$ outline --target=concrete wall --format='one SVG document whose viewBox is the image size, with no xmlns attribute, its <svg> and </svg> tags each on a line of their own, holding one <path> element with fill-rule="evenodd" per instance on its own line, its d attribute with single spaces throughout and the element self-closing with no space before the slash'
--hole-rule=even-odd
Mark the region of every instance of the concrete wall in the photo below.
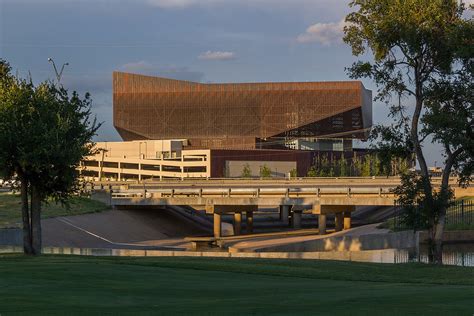
<svg viewBox="0 0 474 316">
<path fill-rule="evenodd" d="M 97 256 L 121 256 L 130 257 L 134 256 L 139 257 L 190 257 L 233 258 L 251 258 L 274 259 L 294 259 L 327 260 L 349 261 L 362 262 L 385 263 L 396 263 L 395 259 L 399 251 L 395 249 L 391 249 L 367 251 L 353 252 L 349 251 L 339 252 L 321 252 L 299 253 L 284 252 L 250 253 L 209 252 L 203 251 L 173 251 L 151 250 L 106 249 L 73 248 L 63 247 L 46 247 L 42 249 L 44 254 L 57 254 L 74 255 Z M 0 247 L 0 253 L 22 253 L 22 247 L 11 247 Z"/>
<path fill-rule="evenodd" d="M 466 243 L 466 242 L 470 243 L 474 242 L 474 231 L 470 230 L 461 230 L 459 231 L 445 231 L 443 234 L 443 242 L 448 243 Z M 428 241 L 429 237 L 428 232 L 420 232 L 420 241 L 421 243 L 425 243 Z"/>
<path fill-rule="evenodd" d="M 242 177 L 242 171 L 247 164 L 251 172 L 251 177 L 260 177 L 260 171 L 263 166 L 265 166 L 271 169 L 271 177 L 286 177 L 293 169 L 296 170 L 297 168 L 297 161 L 226 161 L 227 177 Z"/>
<path fill-rule="evenodd" d="M 410 231 L 405 231 L 403 232 L 385 234 L 372 234 L 355 237 L 347 236 L 331 237 L 287 244 L 272 246 L 257 249 L 254 251 L 263 252 L 316 252 L 347 251 L 356 252 L 369 250 L 396 249 L 412 248 L 417 246 L 417 234 Z"/>
<path fill-rule="evenodd" d="M 0 245 L 2 245 L 21 246 L 23 243 L 23 237 L 22 230 L 20 229 L 0 229 Z"/>
<path fill-rule="evenodd" d="M 111 206 L 112 198 L 110 191 L 106 190 L 95 190 L 91 192 L 91 199 L 94 200 L 101 202 L 109 206 Z"/>
<path fill-rule="evenodd" d="M 171 153 L 176 153 L 176 157 L 180 158 L 184 140 L 142 140 L 140 141 L 116 142 L 100 142 L 96 143 L 96 148 L 105 150 L 104 158 L 111 157 L 129 158 L 152 159 L 160 158 L 162 152 L 168 153 L 170 159 L 172 155 Z M 102 157 L 102 150 L 94 157 L 99 161 Z"/>
</svg>

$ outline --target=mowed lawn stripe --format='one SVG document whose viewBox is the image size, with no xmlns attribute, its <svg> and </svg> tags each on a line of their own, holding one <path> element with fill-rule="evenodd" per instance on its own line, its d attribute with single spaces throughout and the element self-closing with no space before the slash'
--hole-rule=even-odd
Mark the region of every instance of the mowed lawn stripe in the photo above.
<svg viewBox="0 0 474 316">
<path fill-rule="evenodd" d="M 432 267 L 424 265 L 385 265 L 336 262 L 288 260 L 262 260 L 187 258 L 103 258 L 64 256 L 44 256 L 37 258 L 28 258 L 21 256 L 1 256 L 0 261 L 0 313 L 7 315 L 14 313 L 41 314 L 101 314 L 105 313 L 124 314 L 150 313 L 155 314 L 204 314 L 208 313 L 227 314 L 315 314 L 355 314 L 380 313 L 392 315 L 401 314 L 469 314 L 473 309 L 474 286 L 464 282 L 472 279 L 473 269 L 453 267 Z M 397 274 L 404 270 L 415 277 L 431 276 L 434 270 L 439 274 L 453 272 L 452 284 L 433 284 L 429 278 L 419 284 L 396 281 Z M 353 275 L 351 280 L 333 279 L 341 271 Z M 258 272 L 265 267 L 269 268 L 269 274 Z M 464 273 L 464 281 L 455 278 Z M 381 280 L 379 273 L 385 273 L 386 278 Z M 285 269 L 287 275 L 276 275 Z M 390 274 L 393 281 L 388 281 Z"/>
</svg>

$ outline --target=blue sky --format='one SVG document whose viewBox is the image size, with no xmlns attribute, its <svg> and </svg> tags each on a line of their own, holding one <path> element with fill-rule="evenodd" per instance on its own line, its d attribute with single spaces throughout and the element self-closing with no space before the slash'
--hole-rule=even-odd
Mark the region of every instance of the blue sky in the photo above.
<svg viewBox="0 0 474 316">
<path fill-rule="evenodd" d="M 99 120 L 105 122 L 96 140 L 120 140 L 112 125 L 112 100 L 111 81 L 112 71 L 118 70 L 204 82 L 314 81 L 349 80 L 344 69 L 356 60 L 351 54 L 349 47 L 342 43 L 342 20 L 349 11 L 347 0 L 0 0 L 0 57 L 10 62 L 14 70 L 24 77 L 30 72 L 35 81 L 54 78 L 54 73 L 47 59 L 51 56 L 58 65 L 68 61 L 70 65 L 64 70 L 63 83 L 68 89 L 91 92 L 94 100 L 93 109 Z M 374 118 L 376 123 L 387 121 L 387 112 L 383 104 L 374 103 Z M 435 145 L 426 148 L 430 152 L 429 163 L 442 160 Z M 371 81 L 364 81 L 365 87 L 376 90 Z"/>
</svg>

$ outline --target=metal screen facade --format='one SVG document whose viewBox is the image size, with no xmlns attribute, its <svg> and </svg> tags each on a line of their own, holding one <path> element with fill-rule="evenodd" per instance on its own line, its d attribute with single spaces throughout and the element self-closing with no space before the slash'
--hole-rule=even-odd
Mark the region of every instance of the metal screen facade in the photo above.
<svg viewBox="0 0 474 316">
<path fill-rule="evenodd" d="M 157 139 L 188 139 L 190 147 L 216 149 L 253 149 L 263 147 L 297 138 L 319 137 L 364 138 L 372 123 L 372 110 L 371 91 L 365 89 L 360 81 L 342 82 L 263 83 L 206 84 L 124 73 L 114 71 L 113 82 L 114 126 L 124 140 Z"/>
</svg>

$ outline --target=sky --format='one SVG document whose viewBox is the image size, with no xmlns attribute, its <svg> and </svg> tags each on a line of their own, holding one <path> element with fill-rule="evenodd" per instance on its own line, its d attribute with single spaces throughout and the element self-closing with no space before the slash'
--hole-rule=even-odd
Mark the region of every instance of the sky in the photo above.
<svg viewBox="0 0 474 316">
<path fill-rule="evenodd" d="M 99 120 L 104 122 L 96 138 L 97 141 L 117 141 L 121 139 L 112 125 L 112 71 L 123 71 L 207 83 L 236 82 L 321 81 L 349 80 L 345 68 L 357 60 L 351 53 L 350 48 L 342 42 L 343 19 L 350 10 L 347 0 L 0 0 L 0 58 L 7 60 L 20 76 L 31 76 L 35 82 L 55 78 L 54 71 L 47 58 L 52 57 L 58 67 L 67 62 L 62 79 L 63 85 L 68 89 L 91 93 L 94 101 L 93 110 Z M 388 114 L 385 104 L 373 103 L 374 123 L 389 123 Z M 441 165 L 442 159 L 436 144 L 428 144 L 425 149 L 428 154 L 428 163 Z M 376 90 L 374 84 L 368 80 L 362 80 L 367 89 Z"/>
</svg>

